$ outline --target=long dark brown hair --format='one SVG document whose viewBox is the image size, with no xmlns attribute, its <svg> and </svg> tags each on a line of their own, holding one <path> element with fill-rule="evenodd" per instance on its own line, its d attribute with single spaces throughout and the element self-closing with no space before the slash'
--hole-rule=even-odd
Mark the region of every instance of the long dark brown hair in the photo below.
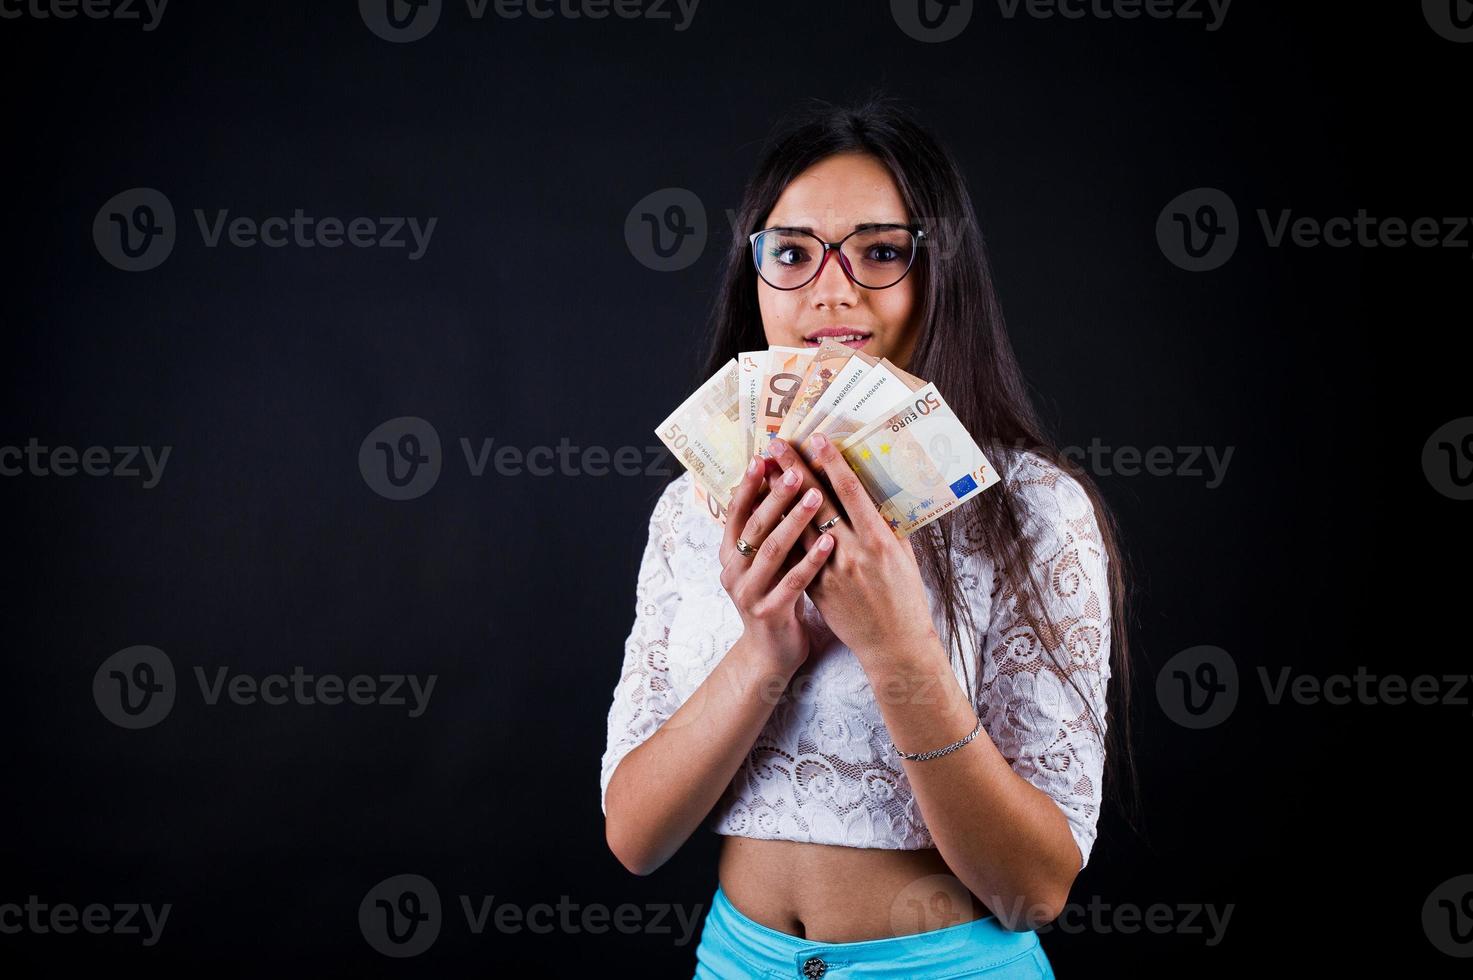
<svg viewBox="0 0 1473 980">
<path fill-rule="evenodd" d="M 887 166 L 913 222 L 924 224 L 929 236 L 909 274 L 922 276 L 920 332 L 907 370 L 935 384 L 962 423 L 989 455 L 1025 449 L 1054 464 L 1076 479 L 1091 500 L 1109 567 L 1110 642 L 1109 727 L 1086 697 L 1097 731 L 1106 731 L 1106 788 L 1113 787 L 1128 821 L 1138 806 L 1137 776 L 1131 748 L 1130 668 L 1125 560 L 1114 519 L 1090 475 L 1060 453 L 1035 412 L 1006 330 L 978 221 L 962 173 L 949 152 L 894 98 L 876 94 L 848 107 L 813 99 L 800 104 L 770 134 L 758 166 L 745 188 L 709 321 L 709 355 L 697 379 L 702 382 L 743 351 L 768 347 L 757 299 L 757 279 L 746 236 L 760 229 L 788 184 L 809 167 L 834 154 L 862 151 Z M 965 627 L 977 640 L 974 650 L 985 651 L 950 558 L 958 533 L 993 557 L 1009 593 L 1020 598 L 1026 621 L 1047 650 L 1064 648 L 1064 632 L 1051 620 L 1031 570 L 1036 559 L 1025 533 L 1026 505 L 1002 482 L 912 537 L 926 581 L 943 602 L 950 649 L 959 655 L 958 631 Z M 1057 661 L 1061 674 L 1078 688 L 1066 664 Z"/>
</svg>

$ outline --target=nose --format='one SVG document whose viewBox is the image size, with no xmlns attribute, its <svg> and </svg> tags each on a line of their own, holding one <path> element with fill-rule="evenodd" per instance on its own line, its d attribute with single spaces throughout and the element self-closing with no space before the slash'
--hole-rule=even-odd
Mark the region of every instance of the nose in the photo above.
<svg viewBox="0 0 1473 980">
<path fill-rule="evenodd" d="M 819 273 L 812 284 L 812 300 L 816 308 L 831 309 L 843 307 L 852 307 L 859 300 L 859 289 L 846 273 L 841 253 L 836 249 L 828 249 L 825 254 Z"/>
</svg>

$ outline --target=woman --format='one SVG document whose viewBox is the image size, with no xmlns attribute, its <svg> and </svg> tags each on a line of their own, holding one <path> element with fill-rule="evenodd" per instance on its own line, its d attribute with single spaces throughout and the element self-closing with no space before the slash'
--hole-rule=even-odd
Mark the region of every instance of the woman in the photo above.
<svg viewBox="0 0 1473 980">
<path fill-rule="evenodd" d="M 1067 465 L 1042 434 L 1005 331 L 970 198 L 952 157 L 890 100 L 873 100 L 850 110 L 816 104 L 775 134 L 746 192 L 737 221 L 747 232 L 728 253 L 704 380 L 741 351 L 777 346 L 814 346 L 828 335 L 935 383 L 1003 480 L 907 540 L 894 537 L 833 445 L 811 439 L 798 451 L 775 438 L 735 492 L 722 527 L 694 504 L 689 473 L 674 479 L 654 507 L 639 578 L 637 609 L 612 707 L 601 777 L 608 844 L 624 865 L 641 876 L 661 866 L 703 822 L 724 837 L 716 890 L 697 951 L 697 978 L 755 976 L 1052 977 L 1034 929 L 1058 916 L 1094 842 L 1104 776 L 1107 700 L 1128 718 L 1123 574 L 1112 523 L 1090 478 Z M 1118 693 L 1107 698 L 1113 650 Z"/>
</svg>

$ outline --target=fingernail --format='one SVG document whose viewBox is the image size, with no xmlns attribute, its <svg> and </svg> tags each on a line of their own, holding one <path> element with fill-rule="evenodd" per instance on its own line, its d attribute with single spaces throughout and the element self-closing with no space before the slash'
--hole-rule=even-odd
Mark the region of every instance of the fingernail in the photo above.
<svg viewBox="0 0 1473 980">
<path fill-rule="evenodd" d="M 801 502 L 807 507 L 816 507 L 820 499 L 820 494 L 817 488 L 810 488 L 804 496 Z"/>
<path fill-rule="evenodd" d="M 833 539 L 831 534 L 825 533 L 817 540 L 817 546 L 820 551 L 826 551 L 832 547 Z"/>
<path fill-rule="evenodd" d="M 788 470 L 783 476 L 782 480 L 784 485 L 790 488 L 796 486 L 800 481 L 800 475 L 797 470 Z"/>
<path fill-rule="evenodd" d="M 749 463 L 747 470 L 747 475 L 751 476 L 757 473 L 761 464 L 761 460 L 760 457 L 754 456 Z"/>
<path fill-rule="evenodd" d="M 821 433 L 816 433 L 810 438 L 811 448 L 814 452 L 820 452 L 827 446 L 828 442 L 827 438 Z"/>
<path fill-rule="evenodd" d="M 780 457 L 784 455 L 787 450 L 787 445 L 783 440 L 775 438 L 770 441 L 769 445 L 770 451 L 774 457 Z"/>
</svg>

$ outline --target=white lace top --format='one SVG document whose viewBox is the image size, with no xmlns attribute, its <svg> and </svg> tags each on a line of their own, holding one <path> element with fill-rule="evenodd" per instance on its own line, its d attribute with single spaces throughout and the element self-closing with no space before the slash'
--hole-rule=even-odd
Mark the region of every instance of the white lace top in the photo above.
<svg viewBox="0 0 1473 980">
<path fill-rule="evenodd" d="M 964 662 L 952 665 L 963 691 L 972 679 L 983 729 L 1017 773 L 1054 799 L 1063 812 L 1086 865 L 1096 833 L 1104 760 L 1103 735 L 1067 673 L 1104 720 L 1110 628 L 1106 559 L 1090 501 L 1074 478 L 1032 453 L 988 451 L 1007 485 L 1025 500 L 1025 533 L 1034 540 L 1038 580 L 1059 634 L 1046 641 L 1017 616 L 1017 595 L 997 577 L 990 558 L 965 535 L 954 537 L 953 561 L 977 627 L 985 636 L 980 684 L 976 684 L 974 644 L 963 635 Z M 805 593 L 801 606 L 812 636 L 811 656 L 795 675 L 738 772 L 706 822 L 718 834 L 863 847 L 913 849 L 934 847 L 863 670 L 853 652 L 834 637 Z M 659 728 L 700 684 L 743 633 L 739 614 L 718 580 L 721 526 L 694 505 L 688 472 L 668 485 L 653 510 L 636 590 L 636 614 L 610 710 L 600 779 L 603 800 L 618 762 Z M 937 632 L 945 638 L 943 613 L 927 585 Z"/>
</svg>

